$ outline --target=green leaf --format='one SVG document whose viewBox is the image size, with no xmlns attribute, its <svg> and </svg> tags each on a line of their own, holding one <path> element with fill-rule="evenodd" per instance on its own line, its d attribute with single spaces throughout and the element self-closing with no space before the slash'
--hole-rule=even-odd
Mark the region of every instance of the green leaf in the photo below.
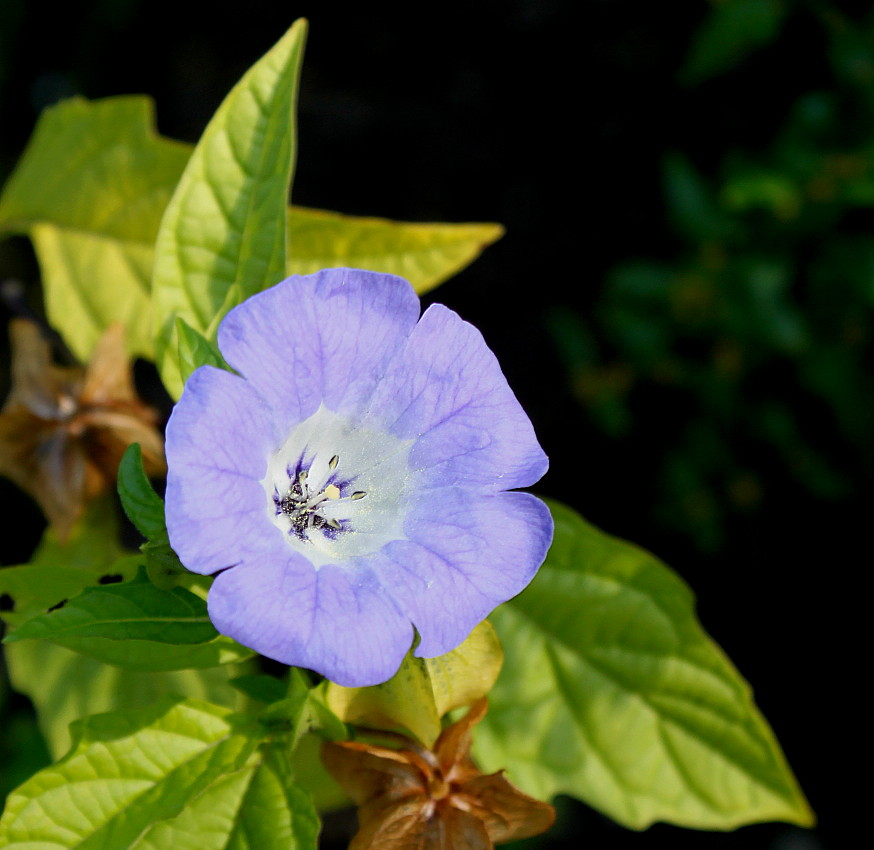
<svg viewBox="0 0 874 850">
<path fill-rule="evenodd" d="M 0 612 L 0 619 L 6 620 L 11 626 L 17 626 L 77 596 L 87 588 L 97 583 L 101 577 L 100 571 L 94 572 L 75 567 L 39 565 L 28 565 L 0 568 L 0 593 L 8 596 L 11 601 L 11 610 Z M 122 562 L 124 570 L 106 570 L 103 575 L 112 577 L 131 578 L 135 572 L 135 566 L 130 562 Z"/>
<path fill-rule="evenodd" d="M 209 641 L 195 644 L 172 644 L 163 642 L 131 639 L 117 640 L 99 637 L 69 637 L 53 639 L 54 643 L 108 664 L 135 671 L 156 672 L 209 668 L 239 662 L 251 657 L 254 653 L 228 637 L 220 635 Z"/>
<path fill-rule="evenodd" d="M 286 277 L 287 204 L 295 153 L 294 111 L 306 24 L 298 20 L 282 39 L 246 73 L 222 103 L 199 141 L 164 215 L 157 238 L 153 284 L 153 299 L 157 360 L 166 388 L 177 398 L 182 388 L 176 339 L 176 319 L 181 316 L 193 328 L 211 340 L 219 321 L 228 310 L 252 294 Z"/>
<path fill-rule="evenodd" d="M 52 527 L 48 527 L 31 560 L 31 565 L 72 567 L 89 570 L 93 572 L 103 570 L 122 558 L 130 556 L 131 552 L 123 547 L 119 541 L 119 523 L 113 498 L 108 495 L 88 503 L 84 513 L 65 540 L 61 541 Z"/>
<path fill-rule="evenodd" d="M 305 735 L 291 756 L 292 770 L 297 783 L 311 795 L 317 811 L 326 812 L 350 807 L 353 803 L 339 785 L 327 771 L 322 763 L 321 754 L 322 738 L 317 735 Z M 329 740 L 341 740 L 344 736 L 339 735 Z"/>
<path fill-rule="evenodd" d="M 144 580 L 94 587 L 96 575 L 74 569 L 88 585 L 83 592 L 55 610 L 30 618 L 4 639 L 6 645 L 29 639 L 45 639 L 103 662 L 139 671 L 165 671 L 212 667 L 241 661 L 253 655 L 252 651 L 217 633 L 208 618 L 205 601 L 199 596 L 181 587 L 159 588 Z M 58 573 L 59 568 L 26 566 L 16 584 L 31 587 L 44 571 L 51 570 L 73 586 L 74 578 L 69 572 Z M 114 563 L 105 571 L 113 576 L 127 577 L 138 558 L 133 556 Z M 25 570 L 40 571 L 29 578 Z M 21 622 L 26 618 L 20 617 L 13 622 Z"/>
<path fill-rule="evenodd" d="M 42 270 L 49 319 L 81 360 L 87 360 L 99 336 L 113 320 L 125 322 L 129 352 L 153 358 L 151 286 L 155 244 L 161 218 L 191 155 L 192 146 L 156 134 L 151 99 L 142 96 L 124 96 L 91 101 L 76 97 L 45 110 L 22 158 L 0 197 L 0 231 L 30 235 Z M 290 274 L 341 266 L 365 268 L 405 276 L 420 293 L 428 291 L 466 265 L 504 232 L 499 225 L 398 223 L 378 218 L 361 218 L 291 206 L 287 223 L 291 252 L 284 272 L 274 279 L 251 284 L 261 289 Z"/>
<path fill-rule="evenodd" d="M 126 450 L 119 465 L 117 489 L 125 512 L 131 521 L 148 541 L 166 533 L 163 501 L 153 489 L 143 469 L 141 448 L 139 443 L 132 443 Z"/>
<path fill-rule="evenodd" d="M 3 648 L 11 682 L 15 690 L 28 696 L 36 708 L 40 727 L 55 758 L 60 757 L 69 746 L 68 724 L 80 717 L 109 710 L 134 708 L 148 704 L 164 694 L 173 693 L 220 703 L 232 708 L 242 708 L 242 696 L 228 685 L 228 679 L 246 672 L 246 664 L 229 664 L 194 670 L 185 669 L 166 672 L 139 672 L 118 668 L 45 641 L 22 641 Z M 27 618 L 44 609 L 39 601 L 40 575 L 24 576 L 23 571 L 42 567 L 82 572 L 89 582 L 95 583 L 104 575 L 130 576 L 140 557 L 127 555 L 117 542 L 118 524 L 113 504 L 107 499 L 91 503 L 64 543 L 60 543 L 51 527 L 47 530 L 30 565 L 22 568 L 21 585 L 37 605 L 27 609 Z M 128 652 L 127 662 L 151 663 L 157 663 L 160 651 L 188 650 L 204 661 L 211 653 L 219 664 L 230 650 L 214 645 L 228 638 L 217 638 L 215 642 L 179 647 L 154 642 L 104 641 L 117 652 Z M 53 592 L 43 599 L 53 605 L 59 601 Z M 243 649 L 234 645 L 235 653 Z"/>
<path fill-rule="evenodd" d="M 153 249 L 161 217 L 189 156 L 190 147 L 155 134 L 152 101 L 139 95 L 91 102 L 76 97 L 45 110 L 23 156 L 0 195 L 0 232 L 25 233 L 32 238 L 42 272 L 48 318 L 80 360 L 87 361 L 98 338 L 112 320 L 125 322 L 129 353 L 152 357 L 150 286 Z"/>
<path fill-rule="evenodd" d="M 70 746 L 69 723 L 81 717 L 114 709 L 125 710 L 147 706 L 165 694 L 177 694 L 218 703 L 237 710 L 243 706 L 243 697 L 228 684 L 228 679 L 243 673 L 246 665 L 234 664 L 197 670 L 187 669 L 164 672 L 141 672 L 110 665 L 51 643 L 40 641 L 27 641 L 4 647 L 4 651 L 13 688 L 29 697 L 36 709 L 40 728 L 54 757 L 59 758 Z M 130 642 L 114 642 L 122 647 Z M 151 647 L 168 646 L 155 643 Z"/>
<path fill-rule="evenodd" d="M 30 639 L 48 639 L 57 642 L 81 637 L 149 641 L 171 644 L 200 644 L 214 639 L 217 633 L 209 618 L 204 600 L 183 588 L 159 589 L 144 578 L 128 582 L 88 588 L 58 609 L 31 619 L 5 638 L 4 643 Z"/>
<path fill-rule="evenodd" d="M 727 218 L 718 205 L 712 188 L 684 154 L 670 151 L 663 159 L 663 170 L 665 193 L 669 214 L 676 231 L 690 241 L 703 241 L 724 239 L 732 233 L 733 222 Z"/>
<path fill-rule="evenodd" d="M 46 530 L 30 564 L 0 568 L 0 593 L 8 595 L 12 602 L 12 610 L 1 612 L 0 617 L 14 628 L 66 602 L 91 586 L 129 580 L 136 574 L 140 558 L 121 547 L 117 540 L 118 524 L 114 504 L 106 497 L 90 503 L 64 543 L 59 542 L 55 531 L 50 527 Z"/>
<path fill-rule="evenodd" d="M 284 726 L 291 732 L 292 750 L 297 744 L 302 735 L 307 729 L 307 709 L 310 687 L 299 669 L 292 667 L 289 671 L 289 681 L 284 698 L 272 703 L 259 714 L 259 720 L 269 726 Z"/>
<path fill-rule="evenodd" d="M 176 325 L 178 344 L 179 368 L 184 383 L 194 370 L 203 365 L 209 365 L 222 369 L 228 368 L 223 358 L 216 348 L 212 345 L 199 333 L 188 325 L 182 317 L 177 317 Z"/>
<path fill-rule="evenodd" d="M 383 684 L 358 688 L 344 687 L 329 681 L 326 686 L 326 704 L 337 717 L 350 724 L 390 730 L 405 729 L 428 747 L 432 746 L 442 730 L 441 718 L 450 710 L 468 704 L 485 695 L 491 690 L 500 670 L 503 657 L 500 642 L 488 620 L 476 627 L 466 641 L 450 653 L 434 658 L 417 658 L 410 651 L 394 677 Z"/>
<path fill-rule="evenodd" d="M 145 839 L 134 845 L 135 850 L 270 850 L 302 850 L 317 847 L 319 820 L 308 794 L 295 785 L 283 755 L 274 747 L 266 750 L 263 760 L 236 773 L 224 776 L 174 819 L 156 824 Z M 217 811 L 222 814 L 215 825 Z"/>
<path fill-rule="evenodd" d="M 331 740 L 348 739 L 348 731 L 345 725 L 325 703 L 324 694 L 324 684 L 312 688 L 300 668 L 291 667 L 289 671 L 289 681 L 284 698 L 274 701 L 259 714 L 259 721 L 270 727 L 284 728 L 288 730 L 291 750 L 296 750 L 304 735 L 311 731 L 318 731 L 322 737 Z"/>
<path fill-rule="evenodd" d="M 491 616 L 505 649 L 504 670 L 490 696 L 490 711 L 476 732 L 474 752 L 484 770 L 506 768 L 511 781 L 541 800 L 560 793 L 572 794 L 630 828 L 642 829 L 659 820 L 694 828 L 729 829 L 752 822 L 779 820 L 810 826 L 813 817 L 771 731 L 753 703 L 749 687 L 696 620 L 693 595 L 683 582 L 652 555 L 597 530 L 566 506 L 551 503 L 557 531 L 549 556 L 530 587 Z"/>
<path fill-rule="evenodd" d="M 273 703 L 285 698 L 288 688 L 285 682 L 275 677 L 264 674 L 253 674 L 238 677 L 230 681 L 231 685 L 254 700 L 265 703 Z"/>
<path fill-rule="evenodd" d="M 488 223 L 443 224 L 439 223 L 406 223 L 377 218 L 352 217 L 330 212 L 292 206 L 289 219 L 289 238 L 290 252 L 287 268 L 289 274 L 309 274 L 325 268 L 346 267 L 365 269 L 398 275 L 408 280 L 419 294 L 429 291 L 473 261 L 484 249 L 502 236 L 504 231 L 500 225 Z"/>
<path fill-rule="evenodd" d="M 150 581 L 156 586 L 162 589 L 171 589 L 193 574 L 186 571 L 175 552 L 171 547 L 165 531 L 161 536 L 149 541 L 141 546 L 141 551 L 145 559 L 146 572 Z"/>
<path fill-rule="evenodd" d="M 710 13 L 695 35 L 679 77 L 685 85 L 695 85 L 732 68 L 743 60 L 748 53 L 769 43 L 777 37 L 788 6 L 785 0 L 723 0 L 712 5 Z"/>
<path fill-rule="evenodd" d="M 99 715 L 78 721 L 72 729 L 73 748 L 61 762 L 41 771 L 9 796 L 5 813 L 0 821 L 0 845 L 10 848 L 45 846 L 97 850 L 111 847 L 132 848 L 149 839 L 163 820 L 175 818 L 204 793 L 214 792 L 216 783 L 223 784 L 229 775 L 256 765 L 260 740 L 256 727 L 245 727 L 225 709 L 205 703 L 168 698 L 151 707 L 120 713 Z M 208 834 L 214 826 L 201 827 Z"/>
<path fill-rule="evenodd" d="M 326 688 L 329 682 L 325 680 L 309 691 L 308 716 L 309 731 L 315 731 L 323 739 L 331 741 L 345 740 L 349 738 L 349 730 L 341 718 L 328 706 L 326 698 Z"/>
</svg>

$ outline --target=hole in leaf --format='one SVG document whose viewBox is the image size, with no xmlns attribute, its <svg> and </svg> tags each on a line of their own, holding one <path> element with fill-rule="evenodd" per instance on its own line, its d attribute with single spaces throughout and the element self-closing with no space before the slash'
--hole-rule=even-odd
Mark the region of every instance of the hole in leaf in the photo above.
<svg viewBox="0 0 874 850">
<path fill-rule="evenodd" d="M 14 611 L 15 605 L 14 599 L 8 593 L 0 594 L 0 612 L 7 612 Z"/>
<path fill-rule="evenodd" d="M 123 580 L 123 576 L 119 574 L 110 574 L 99 577 L 98 582 L 100 585 L 104 585 L 122 582 Z"/>
</svg>

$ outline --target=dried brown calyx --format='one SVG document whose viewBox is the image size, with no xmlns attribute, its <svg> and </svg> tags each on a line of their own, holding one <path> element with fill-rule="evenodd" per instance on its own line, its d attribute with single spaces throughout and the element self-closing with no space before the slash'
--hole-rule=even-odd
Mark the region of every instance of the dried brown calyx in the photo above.
<svg viewBox="0 0 874 850">
<path fill-rule="evenodd" d="M 100 339 L 87 366 L 57 366 L 52 360 L 50 347 L 34 323 L 17 318 L 9 324 L 12 355 L 11 390 L 0 415 L 0 474 L 7 476 L 35 499 L 48 519 L 62 537 L 67 534 L 89 500 L 114 487 L 120 458 L 129 444 L 140 442 L 146 473 L 160 476 L 166 472 L 162 437 L 157 427 L 157 413 L 138 399 L 133 384 L 130 362 L 125 352 L 123 325 L 111 325 Z"/>
<path fill-rule="evenodd" d="M 323 744 L 322 754 L 324 765 L 358 806 L 359 830 L 350 844 L 350 850 L 488 850 L 498 844 L 535 835 L 547 830 L 554 822 L 554 809 L 549 804 L 535 800 L 515 788 L 501 773 L 482 775 L 470 757 L 471 729 L 486 714 L 487 702 L 483 698 L 474 704 L 466 716 L 443 731 L 431 751 L 406 738 L 400 750 L 356 741 Z"/>
</svg>

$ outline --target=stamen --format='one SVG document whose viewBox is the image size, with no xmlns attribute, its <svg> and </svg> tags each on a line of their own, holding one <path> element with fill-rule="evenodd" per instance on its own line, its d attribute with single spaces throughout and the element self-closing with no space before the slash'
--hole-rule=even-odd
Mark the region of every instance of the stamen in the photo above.
<svg viewBox="0 0 874 850">
<path fill-rule="evenodd" d="M 351 500 L 360 500 L 366 496 L 366 492 L 362 491 L 354 491 L 351 496 Z"/>
<path fill-rule="evenodd" d="M 294 478 L 289 468 L 290 485 L 285 494 L 280 498 L 277 492 L 273 499 L 277 507 L 277 515 L 283 513 L 289 518 L 290 526 L 289 533 L 294 534 L 303 539 L 311 531 L 330 528 L 334 531 L 347 531 L 340 519 L 324 517 L 318 507 L 328 501 L 337 501 L 341 499 L 341 488 L 336 484 L 327 484 L 322 490 L 309 486 L 309 469 L 300 469 Z M 330 469 L 335 469 L 339 462 L 339 455 L 334 455 L 329 462 Z M 352 498 L 357 499 L 364 497 L 363 490 L 353 494 Z"/>
</svg>

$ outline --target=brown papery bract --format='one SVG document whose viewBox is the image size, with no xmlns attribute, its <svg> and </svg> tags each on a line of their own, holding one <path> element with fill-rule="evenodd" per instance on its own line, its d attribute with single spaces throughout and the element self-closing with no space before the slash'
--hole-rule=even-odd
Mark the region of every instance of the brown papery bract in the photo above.
<svg viewBox="0 0 874 850">
<path fill-rule="evenodd" d="M 12 353 L 11 390 L 0 416 L 0 474 L 7 476 L 33 497 L 62 538 L 66 536 L 82 512 L 86 502 L 114 487 L 119 463 L 127 446 L 136 441 L 141 445 L 145 471 L 150 475 L 163 475 L 166 471 L 162 437 L 157 428 L 157 413 L 138 399 L 133 383 L 130 362 L 124 350 L 124 332 L 122 324 L 111 325 L 98 342 L 88 366 L 58 366 L 52 362 L 51 350 L 36 324 L 19 318 L 9 323 Z"/>
<path fill-rule="evenodd" d="M 322 756 L 325 766 L 358 806 L 359 830 L 350 844 L 350 850 L 489 850 L 497 844 L 528 837 L 544 832 L 553 824 L 555 814 L 553 807 L 523 794 L 504 777 L 502 772 L 486 775 L 481 773 L 470 757 L 472 728 L 486 714 L 487 700 L 482 699 L 473 704 L 467 715 L 444 730 L 431 751 L 411 740 L 402 738 L 402 748 L 396 749 L 355 741 L 323 744 Z"/>
</svg>

